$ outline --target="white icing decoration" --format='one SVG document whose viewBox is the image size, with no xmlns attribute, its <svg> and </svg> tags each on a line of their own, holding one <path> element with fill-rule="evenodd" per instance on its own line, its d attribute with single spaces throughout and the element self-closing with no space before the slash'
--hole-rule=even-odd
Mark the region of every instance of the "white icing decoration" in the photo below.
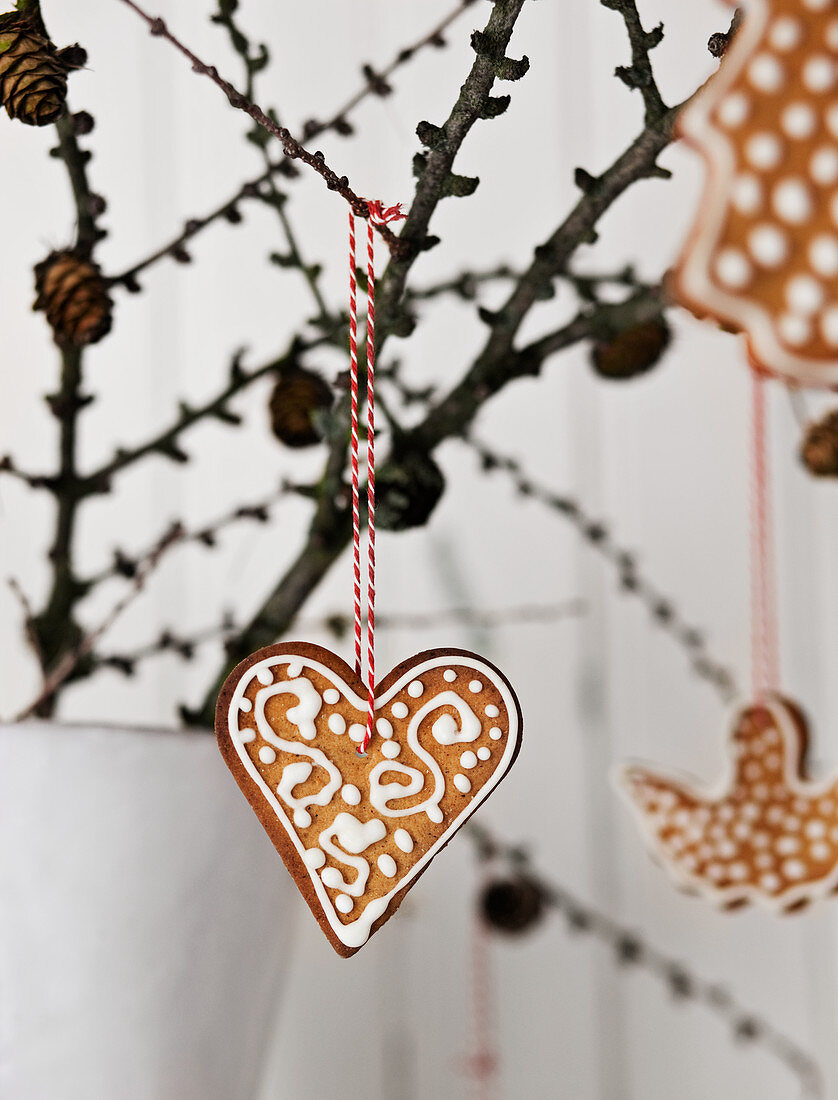
<svg viewBox="0 0 838 1100">
<path fill-rule="evenodd" d="M 329 715 L 327 722 L 328 727 L 331 732 L 336 735 L 341 735 L 345 733 L 346 729 L 346 722 L 344 718 L 341 714 L 335 712 Z"/>
<path fill-rule="evenodd" d="M 367 941 L 372 926 L 385 911 L 394 896 L 422 871 L 468 815 L 487 797 L 508 770 L 520 740 L 520 727 L 514 699 L 506 682 L 478 658 L 458 655 L 456 659 L 461 667 L 473 669 L 489 681 L 500 695 L 509 718 L 508 734 L 500 759 L 489 780 L 458 813 L 452 814 L 445 830 L 419 859 L 403 875 L 398 877 L 389 893 L 368 903 L 354 921 L 344 923 L 339 919 L 333 902 L 318 874 L 310 872 L 313 887 L 331 929 L 337 939 L 347 947 L 358 948 Z M 306 851 L 300 838 L 292 827 L 283 803 L 266 783 L 244 747 L 244 739 L 253 731 L 239 730 L 238 722 L 241 700 L 261 670 L 288 664 L 292 656 L 280 654 L 263 660 L 249 667 L 237 683 L 231 697 L 227 728 L 243 766 L 287 830 L 289 838 L 302 859 Z M 450 665 L 451 657 L 440 656 L 427 659 L 400 678 L 375 701 L 378 710 L 392 705 L 392 700 L 417 676 Z M 304 669 L 309 669 L 336 685 L 352 707 L 363 713 L 367 707 L 367 699 L 348 686 L 329 666 L 309 656 L 299 657 Z M 317 750 L 298 743 L 288 744 L 287 749 L 265 724 L 269 741 L 278 748 L 314 759 Z M 444 815 L 437 804 L 423 810 L 434 823 L 442 823 Z M 395 762 L 384 764 L 390 770 L 399 770 L 410 775 L 411 770 Z M 398 788 L 390 797 L 406 797 L 407 786 L 392 784 Z M 417 793 L 425 781 L 421 773 L 412 768 L 418 782 Z M 504 734 L 497 728 L 495 738 L 500 739 Z M 422 812 L 418 806 L 413 812 Z M 338 772 L 337 785 L 341 782 Z"/>
<path fill-rule="evenodd" d="M 457 673 L 452 669 L 448 669 L 443 673 L 443 677 L 445 681 L 450 683 L 455 681 L 457 677 Z"/>
<path fill-rule="evenodd" d="M 263 685 L 267 686 L 273 683 L 273 672 L 267 668 L 262 668 L 257 674 L 258 681 Z"/>
<path fill-rule="evenodd" d="M 475 693 L 479 693 L 483 688 L 483 684 L 478 680 L 475 679 L 470 681 L 468 686 L 470 692 Z"/>
<path fill-rule="evenodd" d="M 407 690 L 409 695 L 414 698 L 417 698 L 421 696 L 424 690 L 424 685 L 418 680 L 413 680 L 408 686 Z"/>
<path fill-rule="evenodd" d="M 261 721 L 270 729 L 264 716 L 264 711 L 267 700 L 281 694 L 294 694 L 299 702 L 286 711 L 287 720 L 297 726 L 301 736 L 308 740 L 314 739 L 316 732 L 314 719 L 320 711 L 322 704 L 321 697 L 308 679 L 302 677 L 275 684 L 271 687 L 259 691 L 256 704 L 257 716 L 257 724 L 262 732 L 259 716 L 261 714 Z"/>
<path fill-rule="evenodd" d="M 243 744 L 249 743 L 256 739 L 256 733 L 251 729 L 239 729 L 239 741 Z"/>
<path fill-rule="evenodd" d="M 811 339 L 811 326 L 807 320 L 798 314 L 784 314 L 778 320 L 778 332 L 788 345 L 797 346 L 803 345 Z"/>
<path fill-rule="evenodd" d="M 460 758 L 460 766 L 467 770 L 474 768 L 477 763 L 477 756 L 470 750 L 463 753 Z"/>
<path fill-rule="evenodd" d="M 747 98 L 744 94 L 737 92 L 730 95 L 721 103 L 718 114 L 720 122 L 725 126 L 732 129 L 741 126 L 747 118 L 749 111 L 749 103 Z"/>
<path fill-rule="evenodd" d="M 782 65 L 774 56 L 768 53 L 763 53 L 754 58 L 749 68 L 748 76 L 752 85 L 760 91 L 770 93 L 778 91 L 783 85 L 785 78 Z"/>
<path fill-rule="evenodd" d="M 393 759 L 397 757 L 401 751 L 400 746 L 398 743 L 391 741 L 387 741 L 381 748 L 382 754 L 389 759 Z"/>
<path fill-rule="evenodd" d="M 354 905 L 352 898 L 345 894 L 339 894 L 335 899 L 335 908 L 340 912 L 347 915 L 352 909 Z"/>
<path fill-rule="evenodd" d="M 808 188 L 803 180 L 791 177 L 783 180 L 775 187 L 772 198 L 774 209 L 783 220 L 791 224 L 802 224 L 810 219 L 812 212 L 812 202 L 810 193 Z"/>
<path fill-rule="evenodd" d="M 325 703 L 332 705 L 338 703 L 340 696 L 340 692 L 334 688 L 327 688 L 324 692 L 323 696 Z"/>
<path fill-rule="evenodd" d="M 263 764 L 271 764 L 275 762 L 276 758 L 276 751 L 270 746 L 261 746 L 258 753 L 259 759 Z"/>
<path fill-rule="evenodd" d="M 359 804 L 361 800 L 361 793 L 358 787 L 352 784 L 345 784 L 341 790 L 341 796 L 346 803 L 354 806 Z"/>
<path fill-rule="evenodd" d="M 750 283 L 753 273 L 751 265 L 747 257 L 741 250 L 732 248 L 725 248 L 719 254 L 716 261 L 716 275 L 723 284 L 732 288 L 743 288 Z"/>
<path fill-rule="evenodd" d="M 802 34 L 802 29 L 799 21 L 789 16 L 782 16 L 774 21 L 770 34 L 770 42 L 774 49 L 785 52 L 795 48 L 801 40 Z"/>
<path fill-rule="evenodd" d="M 252 708 L 252 704 L 249 698 L 243 697 L 240 701 L 239 706 L 240 712 L 246 713 L 250 712 Z"/>
<path fill-rule="evenodd" d="M 378 819 L 362 822 L 351 814 L 342 811 L 335 819 L 331 825 L 320 833 L 318 840 L 321 848 L 336 861 L 352 867 L 356 872 L 355 880 L 351 884 L 346 882 L 341 872 L 331 866 L 321 873 L 323 884 L 332 889 L 341 889 L 354 898 L 361 897 L 366 887 L 370 871 L 369 862 L 359 855 L 372 844 L 383 839 L 386 834 L 386 826 Z M 335 845 L 336 840 L 340 848 Z"/>
<path fill-rule="evenodd" d="M 822 186 L 833 186 L 838 180 L 838 149 L 832 146 L 823 146 L 816 150 L 810 161 L 809 170 L 813 181 Z"/>
<path fill-rule="evenodd" d="M 414 845 L 413 839 L 407 831 L 403 828 L 398 828 L 394 834 L 394 840 L 398 848 L 403 852 L 408 853 L 412 852 Z"/>
<path fill-rule="evenodd" d="M 387 878 L 393 878 L 397 873 L 398 868 L 394 859 L 389 854 L 383 854 L 378 857 L 377 863 L 379 869 Z"/>
<path fill-rule="evenodd" d="M 762 185 L 758 178 L 751 173 L 743 172 L 735 179 L 732 188 L 731 201 L 734 208 L 744 215 L 754 215 L 760 210 L 763 200 Z"/>
<path fill-rule="evenodd" d="M 326 858 L 324 853 L 319 847 L 313 847 L 306 851 L 304 857 L 304 861 L 310 869 L 317 870 L 323 866 Z"/>
<path fill-rule="evenodd" d="M 491 755 L 491 750 L 486 746 L 481 746 L 477 751 L 478 758 L 482 761 L 486 761 L 490 759 Z"/>
<path fill-rule="evenodd" d="M 287 675 L 289 679 L 295 679 L 301 676 L 302 672 L 302 663 L 298 661 L 292 661 L 288 664 L 287 671 Z"/>
<path fill-rule="evenodd" d="M 489 736 L 494 740 L 499 740 L 503 735 L 502 730 L 498 727 L 492 727 L 489 731 Z"/>
<path fill-rule="evenodd" d="M 786 236 L 779 228 L 770 224 L 764 224 L 755 228 L 750 234 L 748 240 L 750 250 L 753 257 L 756 261 L 766 267 L 773 268 L 779 266 L 786 258 L 788 251 L 788 245 Z"/>
<path fill-rule="evenodd" d="M 776 136 L 770 133 L 764 132 L 752 136 L 749 140 L 746 147 L 746 156 L 753 166 L 758 169 L 767 170 L 774 168 L 779 164 L 782 157 L 782 144 Z"/>
<path fill-rule="evenodd" d="M 388 719 L 381 717 L 376 720 L 376 730 L 379 736 L 385 739 L 389 739 L 392 738 L 394 730 L 392 724 Z"/>
<path fill-rule="evenodd" d="M 484 711 L 485 715 L 489 718 L 497 718 L 499 715 L 499 708 L 494 704 L 490 704 L 485 707 Z"/>
<path fill-rule="evenodd" d="M 825 342 L 832 347 L 838 347 L 838 307 L 832 307 L 824 311 L 820 322 L 821 333 Z"/>
<path fill-rule="evenodd" d="M 838 276 L 838 238 L 828 234 L 821 234 L 812 241 L 809 251 L 809 258 L 811 266 L 819 275 L 829 278 Z"/>
<path fill-rule="evenodd" d="M 453 783 L 457 790 L 464 794 L 468 793 L 471 789 L 471 782 L 466 776 L 460 773 L 454 775 Z"/>
<path fill-rule="evenodd" d="M 795 312 L 805 315 L 809 315 L 818 311 L 824 302 L 824 291 L 820 283 L 811 276 L 803 275 L 797 275 L 788 281 L 786 285 L 786 295 L 789 306 Z"/>
<path fill-rule="evenodd" d="M 825 55 L 819 55 L 810 58 L 806 61 L 803 71 L 803 81 L 807 88 L 814 93 L 823 93 L 829 91 L 834 84 L 835 76 L 834 63 L 832 59 Z"/>
<path fill-rule="evenodd" d="M 400 720 L 408 716 L 408 706 L 403 702 L 399 701 L 394 703 L 391 708 L 393 716 Z"/>
<path fill-rule="evenodd" d="M 349 726 L 348 733 L 351 740 L 356 743 L 361 743 L 366 735 L 366 725 L 359 723 L 354 723 Z"/>
</svg>

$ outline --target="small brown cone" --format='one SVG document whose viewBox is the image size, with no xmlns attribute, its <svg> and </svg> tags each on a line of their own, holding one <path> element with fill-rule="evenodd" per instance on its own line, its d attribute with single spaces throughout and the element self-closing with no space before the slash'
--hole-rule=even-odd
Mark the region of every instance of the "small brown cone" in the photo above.
<svg viewBox="0 0 838 1100">
<path fill-rule="evenodd" d="M 55 341 L 59 346 L 82 347 L 99 341 L 110 331 L 112 320 L 112 302 L 104 279 L 98 266 L 90 260 L 83 259 L 70 251 L 56 251 L 35 267 L 37 297 L 33 309 L 44 312 L 53 331 Z"/>
<path fill-rule="evenodd" d="M 812 475 L 819 477 L 838 477 L 838 410 L 833 410 L 821 420 L 808 426 L 801 445 L 800 454 L 803 464 Z"/>
<path fill-rule="evenodd" d="M 299 366 L 289 366 L 281 372 L 270 398 L 269 408 L 273 433 L 285 445 L 294 448 L 301 448 L 317 444 L 322 440 L 314 423 L 314 415 L 317 411 L 327 409 L 332 406 L 333 396 L 331 388 L 319 374 Z"/>
<path fill-rule="evenodd" d="M 495 879 L 484 887 L 478 903 L 484 920 L 490 928 L 512 935 L 519 935 L 529 931 L 542 920 L 546 906 L 546 895 L 541 885 L 524 874 Z"/>
<path fill-rule="evenodd" d="M 671 335 L 669 327 L 662 317 L 635 325 L 606 340 L 600 340 L 594 346 L 592 353 L 592 363 L 595 370 L 600 376 L 615 380 L 627 380 L 648 371 L 658 363 L 670 343 Z"/>
<path fill-rule="evenodd" d="M 16 119 L 28 125 L 43 126 L 56 122 L 66 112 L 67 72 L 84 63 L 83 52 L 75 48 L 59 52 L 46 34 L 41 21 L 18 12 L 11 12 L 0 17 L 0 101 L 11 119 Z"/>
</svg>

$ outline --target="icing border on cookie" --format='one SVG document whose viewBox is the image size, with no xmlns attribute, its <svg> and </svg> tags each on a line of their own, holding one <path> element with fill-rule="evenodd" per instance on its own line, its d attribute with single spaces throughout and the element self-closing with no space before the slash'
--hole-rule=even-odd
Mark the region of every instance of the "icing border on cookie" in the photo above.
<svg viewBox="0 0 838 1100">
<path fill-rule="evenodd" d="M 705 877 L 691 874 L 683 865 L 665 860 L 656 826 L 649 815 L 632 796 L 630 773 L 635 770 L 649 771 L 655 779 L 686 788 L 693 797 L 704 805 L 722 800 L 728 795 L 735 777 L 736 760 L 734 735 L 743 714 L 757 705 L 769 711 L 784 743 L 783 780 L 793 795 L 810 800 L 826 796 L 834 797 L 838 773 L 820 782 L 802 778 L 795 767 L 802 742 L 805 746 L 795 712 L 781 696 L 773 695 L 758 704 L 742 704 L 735 709 L 727 741 L 727 767 L 720 781 L 712 785 L 703 784 L 687 773 L 663 769 L 643 761 L 631 761 L 617 765 L 612 774 L 612 781 L 618 792 L 628 804 L 638 824 L 647 849 L 664 864 L 667 872 L 678 886 L 704 897 L 722 908 L 745 902 L 761 905 L 776 913 L 781 913 L 802 902 L 811 902 L 831 894 L 838 886 L 838 862 L 829 874 L 822 878 L 791 886 L 777 894 L 771 894 L 751 884 L 716 887 Z"/>
<path fill-rule="evenodd" d="M 363 712 L 367 707 L 367 700 L 358 695 L 333 668 L 312 658 L 291 652 L 284 652 L 258 661 L 246 669 L 233 690 L 227 712 L 227 732 L 244 767 L 286 830 L 307 870 L 320 904 L 337 939 L 346 947 L 356 949 L 367 943 L 373 923 L 383 915 L 394 896 L 419 874 L 462 824 L 488 796 L 508 771 L 519 745 L 521 728 L 517 701 L 505 679 L 490 665 L 477 658 L 454 652 L 440 655 L 410 667 L 375 702 L 376 710 L 381 709 L 401 690 L 424 673 L 443 665 L 479 670 L 500 693 L 507 711 L 509 727 L 503 754 L 491 776 L 420 860 L 414 864 L 387 895 L 370 901 L 355 921 L 345 924 L 340 921 L 336 910 L 318 875 L 305 861 L 305 849 L 283 806 L 260 774 L 245 748 L 247 741 L 241 738 L 238 720 L 245 692 L 260 670 L 288 664 L 310 668 L 329 679 L 354 708 Z M 422 806 L 411 812 L 424 812 Z"/>
<path fill-rule="evenodd" d="M 682 135 L 697 147 L 704 157 L 708 171 L 699 214 L 675 270 L 676 283 L 693 310 L 706 312 L 742 330 L 746 336 L 750 353 L 761 367 L 794 381 L 819 386 L 838 386 L 838 358 L 818 360 L 797 355 L 779 341 L 771 313 L 755 301 L 727 293 L 718 286 L 711 275 L 711 258 L 722 232 L 731 182 L 735 173 L 734 148 L 728 136 L 711 121 L 711 116 L 751 61 L 755 50 L 771 19 L 770 0 L 744 0 L 745 18 L 721 67 L 710 79 L 707 85 L 680 114 L 677 125 Z"/>
</svg>

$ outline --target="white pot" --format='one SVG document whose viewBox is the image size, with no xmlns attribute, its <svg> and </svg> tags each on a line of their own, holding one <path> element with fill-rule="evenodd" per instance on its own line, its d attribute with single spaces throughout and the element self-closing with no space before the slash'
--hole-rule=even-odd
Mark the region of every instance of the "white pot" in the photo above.
<svg viewBox="0 0 838 1100">
<path fill-rule="evenodd" d="M 0 1096 L 8 1100 L 252 1100 L 256 1092 L 287 964 L 296 906 L 294 885 L 216 751 L 215 739 L 207 734 L 78 727 L 36 722 L 0 727 Z"/>
</svg>

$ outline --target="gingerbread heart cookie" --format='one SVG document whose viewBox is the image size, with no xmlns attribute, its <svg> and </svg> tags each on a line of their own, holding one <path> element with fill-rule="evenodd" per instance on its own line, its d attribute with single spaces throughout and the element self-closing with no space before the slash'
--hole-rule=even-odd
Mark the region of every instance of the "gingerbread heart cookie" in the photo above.
<svg viewBox="0 0 838 1100">
<path fill-rule="evenodd" d="M 804 761 L 809 732 L 799 707 L 775 695 L 762 703 L 746 708 L 738 716 L 730 736 L 730 772 L 716 790 L 704 790 L 689 780 L 670 777 L 646 766 L 629 765 L 621 770 L 617 782 L 634 809 L 649 848 L 679 885 L 728 908 L 752 901 L 778 912 L 798 909 L 838 888 L 838 777 L 817 784 L 804 777 Z"/>
<path fill-rule="evenodd" d="M 674 275 L 673 291 L 691 311 L 746 333 L 750 357 L 758 368 L 801 384 L 831 387 L 838 383 L 838 6 L 835 0 L 742 0 L 744 19 L 716 74 L 679 115 L 679 131 L 704 155 L 709 173 L 697 220 Z"/>
<path fill-rule="evenodd" d="M 376 731 L 365 756 L 357 753 L 366 729 L 367 697 L 360 679 L 339 656 L 310 643 L 287 643 L 262 649 L 242 662 L 226 680 L 217 704 L 216 731 L 221 752 L 335 950 L 344 957 L 352 956 L 393 913 L 429 863 L 505 775 L 519 751 L 522 724 L 519 704 L 506 678 L 484 658 L 460 650 L 426 651 L 400 664 L 376 687 Z"/>
</svg>

